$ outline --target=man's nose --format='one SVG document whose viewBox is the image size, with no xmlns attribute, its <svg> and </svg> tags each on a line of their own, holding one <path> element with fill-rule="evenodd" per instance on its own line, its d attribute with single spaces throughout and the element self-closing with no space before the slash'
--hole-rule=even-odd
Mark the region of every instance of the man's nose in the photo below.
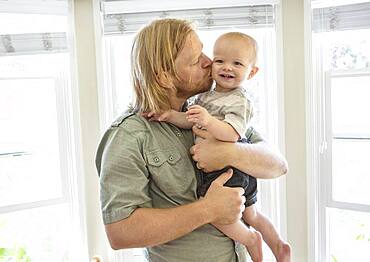
<svg viewBox="0 0 370 262">
<path fill-rule="evenodd" d="M 209 67 L 212 63 L 212 61 L 209 57 L 204 54 L 203 55 L 203 60 L 202 67 L 205 68 Z"/>
</svg>

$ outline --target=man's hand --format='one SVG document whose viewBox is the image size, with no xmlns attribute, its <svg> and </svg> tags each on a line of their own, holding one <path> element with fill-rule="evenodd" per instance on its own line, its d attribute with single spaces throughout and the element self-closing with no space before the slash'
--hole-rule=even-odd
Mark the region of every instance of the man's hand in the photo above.
<svg viewBox="0 0 370 262">
<path fill-rule="evenodd" d="M 217 178 L 210 186 L 204 198 L 191 203 L 174 207 L 162 208 L 136 208 L 127 218 L 105 225 L 105 228 L 111 247 L 116 250 L 124 248 L 130 248 L 156 246 L 173 240 L 183 236 L 206 224 L 212 223 L 215 224 L 228 224 L 233 223 L 242 217 L 242 213 L 245 209 L 244 205 L 245 201 L 244 192 L 243 188 L 232 188 L 222 186 L 232 177 L 232 169 Z"/>
<path fill-rule="evenodd" d="M 194 105 L 190 107 L 186 113 L 188 121 L 198 126 L 200 126 L 206 128 L 207 128 L 210 123 L 211 123 L 213 118 L 208 112 L 206 109 L 198 105 Z"/>
<path fill-rule="evenodd" d="M 233 156 L 234 152 L 232 151 L 234 147 L 230 146 L 232 143 L 226 142 L 222 142 L 214 138 L 210 133 L 205 130 L 200 129 L 195 126 L 193 126 L 192 130 L 195 135 L 203 138 L 200 142 L 190 148 L 190 152 L 192 156 L 193 160 L 197 162 L 197 167 L 205 172 L 210 172 L 221 169 L 228 165 L 229 161 L 226 161 L 228 157 Z"/>
<path fill-rule="evenodd" d="M 207 202 L 207 206 L 209 209 L 210 214 L 213 219 L 212 219 L 211 223 L 218 224 L 230 224 L 235 222 L 240 219 L 245 208 L 244 203 L 245 203 L 244 190 L 243 188 L 237 188 L 225 187 L 224 185 L 232 176 L 232 172 L 231 168 L 228 172 L 221 174 L 217 179 L 213 181 L 206 194 L 203 200 Z"/>
</svg>

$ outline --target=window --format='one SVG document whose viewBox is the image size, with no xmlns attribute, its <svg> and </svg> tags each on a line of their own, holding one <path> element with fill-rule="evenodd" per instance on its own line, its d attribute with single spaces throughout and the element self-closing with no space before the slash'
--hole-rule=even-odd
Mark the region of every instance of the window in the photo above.
<svg viewBox="0 0 370 262">
<path fill-rule="evenodd" d="M 0 4 L 0 22 L 3 26 L 0 31 L 0 101 L 0 261 L 58 261 L 62 262 L 73 261 L 86 261 L 84 241 L 84 224 L 80 211 L 80 197 L 77 192 L 78 186 L 76 157 L 78 153 L 76 145 L 79 138 L 75 134 L 74 117 L 70 79 L 70 56 L 67 46 L 66 34 L 68 27 L 68 3 L 64 1 L 42 1 L 42 3 L 33 3 L 32 6 L 20 5 L 19 0 Z"/>
<path fill-rule="evenodd" d="M 315 226 L 316 235 L 313 241 L 318 241 L 315 257 L 316 261 L 365 261 L 370 255 L 370 194 L 366 186 L 370 181 L 368 156 L 370 152 L 370 122 L 367 116 L 370 112 L 370 108 L 367 99 L 370 94 L 369 82 L 370 78 L 370 21 L 368 16 L 370 8 L 370 3 L 362 3 L 333 6 L 313 4 L 313 30 L 312 37 L 313 73 L 313 86 L 310 92 L 312 101 L 311 109 L 314 113 L 310 116 L 314 137 L 312 141 L 313 159 L 317 161 L 314 168 L 314 181 L 312 185 L 316 187 L 314 215 L 318 222 Z"/>
</svg>

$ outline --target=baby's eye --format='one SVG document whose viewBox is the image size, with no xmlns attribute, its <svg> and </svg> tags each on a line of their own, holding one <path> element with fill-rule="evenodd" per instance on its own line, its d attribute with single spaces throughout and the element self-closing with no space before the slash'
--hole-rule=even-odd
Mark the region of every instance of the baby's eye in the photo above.
<svg viewBox="0 0 370 262">
<path fill-rule="evenodd" d="M 217 59 L 213 62 L 216 63 L 223 63 L 223 60 L 219 59 Z"/>
<path fill-rule="evenodd" d="M 238 66 L 243 66 L 243 64 L 237 61 L 235 61 L 234 64 Z"/>
</svg>

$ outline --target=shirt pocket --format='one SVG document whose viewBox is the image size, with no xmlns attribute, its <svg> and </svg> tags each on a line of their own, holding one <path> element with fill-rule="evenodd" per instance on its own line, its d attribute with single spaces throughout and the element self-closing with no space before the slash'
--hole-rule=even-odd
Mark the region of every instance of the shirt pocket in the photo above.
<svg viewBox="0 0 370 262">
<path fill-rule="evenodd" d="M 148 164 L 147 166 L 153 182 L 157 188 L 166 194 L 170 195 L 174 195 L 181 194 L 185 193 L 194 182 L 192 178 L 189 174 L 192 168 L 192 164 L 187 157 L 182 157 L 181 153 L 176 149 L 161 149 L 152 151 L 146 153 L 147 162 Z"/>
</svg>

